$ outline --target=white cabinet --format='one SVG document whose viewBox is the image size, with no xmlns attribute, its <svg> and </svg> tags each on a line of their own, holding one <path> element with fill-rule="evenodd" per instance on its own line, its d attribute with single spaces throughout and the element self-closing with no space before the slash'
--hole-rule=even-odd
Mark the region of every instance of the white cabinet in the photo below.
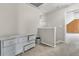
<svg viewBox="0 0 79 59">
<path fill-rule="evenodd" d="M 16 42 L 16 46 L 15 51 L 16 49 L 16 55 L 21 53 L 22 51 L 23 53 L 23 47 L 26 42 L 27 44 L 27 37 L 16 37 L 15 42 Z M 24 42 L 25 42 L 25 43 L 24 44 Z"/>
<path fill-rule="evenodd" d="M 27 50 L 33 47 L 35 47 L 35 36 L 34 38 L 31 34 L 31 36 L 29 36 L 29 38 L 26 36 L 18 36 L 10 37 L 0 38 L 0 55 L 3 56 L 12 56 L 22 53 L 24 50 L 23 49 L 25 45 L 25 50 Z"/>
</svg>

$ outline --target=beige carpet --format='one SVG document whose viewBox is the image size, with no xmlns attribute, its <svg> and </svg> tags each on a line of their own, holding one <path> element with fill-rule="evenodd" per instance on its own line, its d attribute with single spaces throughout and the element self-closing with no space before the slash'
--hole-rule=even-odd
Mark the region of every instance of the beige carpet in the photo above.
<svg viewBox="0 0 79 59">
<path fill-rule="evenodd" d="M 40 44 L 41 45 L 36 45 L 36 47 L 31 49 L 27 51 L 23 54 L 20 55 L 25 56 L 79 56 L 79 48 L 77 48 L 72 44 L 67 44 L 61 43 L 63 44 L 58 44 L 55 48 L 44 45 Z"/>
</svg>

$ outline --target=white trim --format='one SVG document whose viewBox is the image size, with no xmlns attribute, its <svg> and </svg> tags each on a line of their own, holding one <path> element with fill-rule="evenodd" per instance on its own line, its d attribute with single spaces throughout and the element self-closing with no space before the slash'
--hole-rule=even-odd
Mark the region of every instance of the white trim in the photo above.
<svg viewBox="0 0 79 59">
<path fill-rule="evenodd" d="M 54 47 L 56 47 L 56 27 L 54 27 Z"/>
</svg>

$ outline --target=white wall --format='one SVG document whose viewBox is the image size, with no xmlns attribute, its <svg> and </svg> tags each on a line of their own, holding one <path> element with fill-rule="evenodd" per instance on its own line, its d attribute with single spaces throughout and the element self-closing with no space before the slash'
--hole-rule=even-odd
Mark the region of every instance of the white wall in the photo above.
<svg viewBox="0 0 79 59">
<path fill-rule="evenodd" d="M 46 19 L 49 27 L 57 27 L 57 38 L 56 36 L 57 40 L 64 40 L 64 35 L 65 37 L 64 30 L 64 20 L 65 22 L 64 17 L 64 13 L 65 9 L 60 9 L 54 12 L 51 12 L 47 14 L 46 15 L 47 19 Z"/>
<path fill-rule="evenodd" d="M 0 36 L 13 34 L 17 34 L 17 22 L 16 24 L 17 20 L 17 10 L 16 6 L 17 8 L 16 4 L 0 4 Z"/>
<path fill-rule="evenodd" d="M 75 14 L 71 13 L 70 11 L 76 10 L 79 9 L 79 4 L 76 4 L 68 8 L 67 9 L 66 12 L 68 12 L 68 13 L 66 13 L 66 19 L 65 19 L 66 21 L 65 21 L 65 26 L 70 22 L 70 19 L 72 21 L 74 18 L 79 18 L 79 13 L 74 13 Z M 68 33 L 65 31 L 65 38 L 67 43 L 68 42 L 68 43 L 70 42 L 76 44 L 76 46 L 79 48 L 79 33 Z M 69 13 L 70 12 L 70 13 Z M 65 27 L 66 28 L 66 27 Z"/>
<path fill-rule="evenodd" d="M 18 33 L 21 34 L 27 34 L 25 35 L 31 34 L 35 34 L 37 32 L 37 28 L 40 20 L 39 16 L 40 18 L 40 11 L 34 7 L 27 4 L 20 4 L 18 7 Z"/>
<path fill-rule="evenodd" d="M 40 18 L 40 11 L 34 7 L 30 5 L 26 4 L 11 4 L 13 3 L 9 4 L 7 4 L 3 3 L 5 4 L 0 4 L 0 36 L 8 35 L 15 34 L 27 34 L 25 35 L 30 34 L 34 34 L 37 32 L 37 28 L 40 20 L 39 16 Z"/>
<path fill-rule="evenodd" d="M 68 42 L 70 41 L 72 42 L 73 41 L 74 43 L 77 43 L 78 42 L 79 43 L 79 34 L 72 34 L 72 33 L 68 33 L 64 31 L 65 30 L 65 26 L 71 20 L 66 18 L 66 15 L 65 14 L 66 14 L 66 12 L 75 10 L 75 9 L 79 9 L 79 4 L 74 4 L 66 8 L 60 9 L 54 12 L 51 12 L 46 15 L 47 18 L 48 26 L 51 26 L 54 27 L 55 25 L 57 28 L 58 26 L 63 27 L 64 30 L 61 33 L 58 33 L 59 36 L 61 36 L 62 35 L 63 38 L 65 36 L 65 41 Z M 63 36 L 62 33 L 65 33 Z M 76 45 L 77 47 L 78 45 Z M 78 18 L 78 15 L 77 15 Z M 72 19 L 71 19 L 72 20 Z M 66 36 L 65 35 L 66 35 Z"/>
</svg>

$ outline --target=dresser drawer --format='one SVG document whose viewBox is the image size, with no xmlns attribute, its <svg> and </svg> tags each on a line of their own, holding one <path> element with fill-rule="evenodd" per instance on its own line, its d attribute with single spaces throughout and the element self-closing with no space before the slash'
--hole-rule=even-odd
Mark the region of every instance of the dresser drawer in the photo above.
<svg viewBox="0 0 79 59">
<path fill-rule="evenodd" d="M 23 37 L 24 38 L 16 38 L 15 42 L 19 44 L 20 43 L 27 42 L 28 41 L 27 38 Z"/>
<path fill-rule="evenodd" d="M 35 40 L 30 40 L 26 42 L 21 43 L 24 45 L 27 45 L 33 43 L 35 43 Z"/>
<path fill-rule="evenodd" d="M 10 45 L 15 45 L 15 40 L 14 39 L 10 39 L 8 40 L 4 40 L 3 43 L 3 47 L 12 46 Z"/>
<path fill-rule="evenodd" d="M 35 36 L 29 36 L 29 40 L 35 40 Z"/>
<path fill-rule="evenodd" d="M 32 43 L 26 46 L 25 47 L 25 51 L 34 47 L 35 47 L 35 43 Z"/>
</svg>

